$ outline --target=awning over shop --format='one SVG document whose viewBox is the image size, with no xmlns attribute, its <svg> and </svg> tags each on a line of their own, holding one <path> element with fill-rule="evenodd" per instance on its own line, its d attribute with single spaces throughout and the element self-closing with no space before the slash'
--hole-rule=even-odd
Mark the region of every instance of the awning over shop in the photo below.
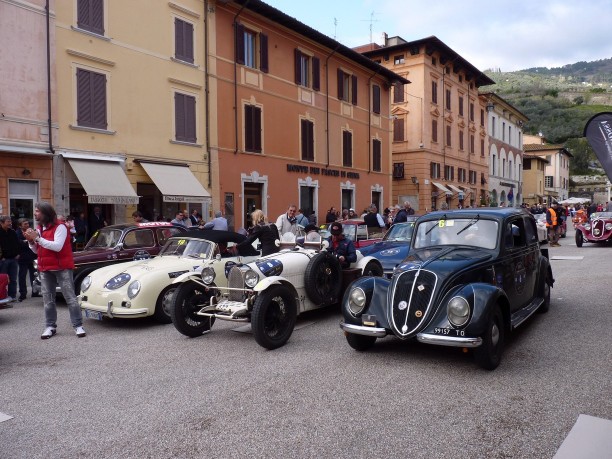
<svg viewBox="0 0 612 459">
<path fill-rule="evenodd" d="M 155 163 L 140 161 L 141 165 L 163 195 L 163 202 L 198 202 L 211 197 L 210 193 L 205 189 L 186 165 L 176 165 Z"/>
<path fill-rule="evenodd" d="M 463 194 L 463 191 L 457 187 L 451 184 L 448 184 L 447 187 L 454 191 L 454 192 Z"/>
<path fill-rule="evenodd" d="M 139 196 L 135 192 L 119 162 L 113 161 L 101 161 L 78 159 L 66 158 L 84 189 L 87 194 L 89 204 L 138 204 L 139 200 Z"/>
<path fill-rule="evenodd" d="M 451 194 L 453 194 L 452 191 L 451 191 L 443 185 L 439 183 L 435 182 L 432 181 L 431 183 L 439 189 L 447 194 L 453 195 Z"/>
</svg>

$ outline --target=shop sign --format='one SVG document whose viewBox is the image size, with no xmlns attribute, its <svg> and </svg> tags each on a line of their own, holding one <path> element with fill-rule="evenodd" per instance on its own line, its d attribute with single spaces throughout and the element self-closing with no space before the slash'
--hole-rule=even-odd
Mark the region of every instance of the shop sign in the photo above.
<svg viewBox="0 0 612 459">
<path fill-rule="evenodd" d="M 94 195 L 88 195 L 88 204 L 109 204 L 130 205 L 139 203 L 139 196 L 116 196 Z"/>
<path fill-rule="evenodd" d="M 359 173 L 355 172 L 350 172 L 334 169 L 324 168 L 313 166 L 297 165 L 291 164 L 287 164 L 287 172 L 296 172 L 306 174 L 316 175 L 320 175 L 344 178 L 353 179 L 360 179 Z"/>
<path fill-rule="evenodd" d="M 196 196 L 192 196 L 172 195 L 163 195 L 163 201 L 166 202 L 200 202 L 206 199 L 208 197 L 200 196 L 201 197 Z"/>
</svg>

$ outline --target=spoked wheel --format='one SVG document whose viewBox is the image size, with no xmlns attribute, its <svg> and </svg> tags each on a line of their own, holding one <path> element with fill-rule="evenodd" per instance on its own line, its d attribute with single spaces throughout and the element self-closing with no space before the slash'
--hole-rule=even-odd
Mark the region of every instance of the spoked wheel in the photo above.
<svg viewBox="0 0 612 459">
<path fill-rule="evenodd" d="M 210 304 L 210 300 L 213 295 L 213 290 L 206 291 L 204 287 L 194 282 L 188 281 L 179 285 L 175 291 L 174 298 L 170 312 L 173 324 L 178 331 L 183 334 L 190 337 L 197 337 L 210 330 L 214 322 L 214 318 L 199 316 L 196 313 L 203 307 Z"/>
<path fill-rule="evenodd" d="M 319 305 L 326 304 L 332 304 L 338 301 L 342 290 L 342 270 L 338 259 L 334 256 L 327 253 L 319 253 L 312 258 L 309 262 L 304 273 L 305 289 L 310 300 Z"/>
<path fill-rule="evenodd" d="M 171 323 L 172 321 L 170 313 L 174 293 L 176 289 L 175 285 L 171 285 L 171 286 L 162 291 L 156 303 L 155 311 L 153 315 L 154 319 L 159 322 L 165 324 Z"/>
<path fill-rule="evenodd" d="M 488 320 L 485 332 L 482 338 L 483 340 L 482 344 L 474 349 L 474 357 L 477 364 L 483 368 L 489 370 L 494 370 L 500 364 L 503 351 L 504 343 L 504 327 L 502 314 L 499 307 L 495 307 L 494 311 L 492 311 Z"/>
<path fill-rule="evenodd" d="M 365 351 L 371 348 L 376 342 L 377 338 L 373 336 L 367 336 L 350 333 L 346 333 L 346 339 L 350 347 L 358 351 Z"/>
<path fill-rule="evenodd" d="M 256 342 L 263 347 L 271 350 L 282 346 L 287 342 L 291 335 L 295 325 L 297 314 L 297 307 L 296 302 L 289 289 L 281 285 L 274 285 L 259 294 L 254 303 L 251 319 L 252 323 L 252 329 Z"/>
</svg>

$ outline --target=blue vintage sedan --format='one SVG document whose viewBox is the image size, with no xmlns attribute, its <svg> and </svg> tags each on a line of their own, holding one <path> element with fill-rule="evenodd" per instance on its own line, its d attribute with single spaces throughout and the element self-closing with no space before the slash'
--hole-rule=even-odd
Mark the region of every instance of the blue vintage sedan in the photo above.
<svg viewBox="0 0 612 459">
<path fill-rule="evenodd" d="M 409 252 L 414 226 L 418 216 L 409 216 L 407 222 L 393 224 L 382 240 L 371 245 L 359 249 L 363 256 L 372 256 L 381 262 L 385 277 L 391 278 L 394 270 L 399 263 L 406 258 Z"/>
</svg>

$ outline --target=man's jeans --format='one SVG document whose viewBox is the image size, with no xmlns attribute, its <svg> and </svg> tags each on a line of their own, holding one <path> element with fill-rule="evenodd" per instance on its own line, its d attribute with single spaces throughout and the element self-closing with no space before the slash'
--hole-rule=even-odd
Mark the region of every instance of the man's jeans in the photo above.
<svg viewBox="0 0 612 459">
<path fill-rule="evenodd" d="M 35 275 L 35 271 L 34 266 L 32 261 L 28 263 L 19 263 L 19 288 L 20 298 L 26 298 L 28 288 L 26 280 L 28 273 L 30 277 L 30 286 L 33 286 L 33 283 Z"/>
<path fill-rule="evenodd" d="M 0 273 L 8 274 L 9 278 L 8 292 L 8 296 L 15 298 L 17 297 L 17 290 L 18 268 L 18 261 L 15 259 L 6 259 L 0 262 Z"/>
<path fill-rule="evenodd" d="M 77 327 L 82 326 L 82 313 L 74 292 L 73 270 L 60 270 L 58 271 L 48 271 L 40 272 L 41 285 L 45 314 L 45 326 L 56 328 L 57 314 L 55 298 L 56 296 L 56 287 L 59 285 L 69 310 L 71 322 L 73 327 Z"/>
</svg>

